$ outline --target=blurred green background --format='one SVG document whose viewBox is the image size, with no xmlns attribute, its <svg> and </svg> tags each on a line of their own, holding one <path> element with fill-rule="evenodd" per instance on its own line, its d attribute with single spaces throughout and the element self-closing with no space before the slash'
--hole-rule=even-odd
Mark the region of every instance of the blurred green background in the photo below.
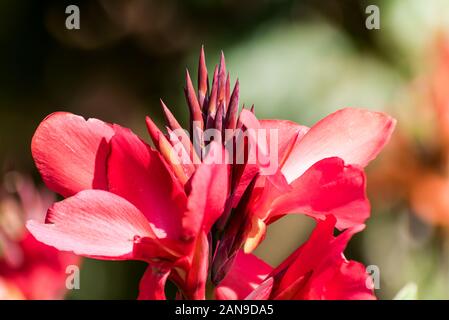
<svg viewBox="0 0 449 320">
<path fill-rule="evenodd" d="M 186 108 L 183 99 L 184 70 L 187 66 L 195 76 L 200 45 L 204 45 L 209 69 L 218 61 L 220 50 L 224 51 L 232 80 L 240 79 L 241 102 L 247 105 L 255 104 L 257 117 L 289 119 L 309 126 L 329 113 L 345 106 L 353 106 L 387 111 L 398 117 L 403 113 L 412 118 L 417 114 L 403 102 L 404 88 L 418 75 L 429 67 L 427 55 L 438 32 L 449 27 L 449 1 L 394 0 L 376 1 L 352 0 L 249 0 L 245 1 L 229 0 L 121 0 L 57 1 L 1 0 L 0 8 L 0 161 L 3 171 L 15 170 L 31 174 L 39 181 L 30 153 L 30 142 L 33 132 L 44 117 L 54 111 L 62 110 L 121 124 L 146 137 L 144 116 L 148 114 L 161 121 L 159 98 L 163 99 L 180 119 L 186 120 Z M 405 201 L 377 202 L 375 190 L 369 190 L 373 200 L 373 212 L 366 231 L 356 236 L 347 251 L 347 256 L 381 268 L 381 288 L 375 292 L 380 298 L 391 299 L 399 289 L 409 282 L 417 282 L 420 298 L 449 298 L 448 248 L 445 231 L 424 222 L 415 216 Z M 85 259 L 81 273 L 81 288 L 70 293 L 69 297 L 75 299 L 103 298 L 107 299 L 136 298 L 138 283 L 145 266 L 136 262 L 104 262 Z M 275 266 L 307 237 L 313 224 L 306 218 L 297 216 L 283 219 L 273 225 L 257 254 Z M 365 8 L 370 4 L 378 4 L 381 14 L 381 30 L 368 30 L 365 26 Z M 70 4 L 80 5 L 81 30 L 65 29 L 65 7 Z M 415 128 L 411 124 L 408 133 L 413 136 Z"/>
</svg>

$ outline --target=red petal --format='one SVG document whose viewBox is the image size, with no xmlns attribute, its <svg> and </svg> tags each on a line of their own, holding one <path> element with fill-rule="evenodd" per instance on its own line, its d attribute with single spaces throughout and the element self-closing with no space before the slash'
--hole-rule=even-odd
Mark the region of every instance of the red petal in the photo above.
<svg viewBox="0 0 449 320">
<path fill-rule="evenodd" d="M 313 280 L 310 284 L 311 289 L 303 299 L 314 300 L 320 299 L 325 300 L 372 300 L 377 299 L 370 288 L 371 282 L 369 276 L 366 271 L 366 267 L 361 263 L 354 261 L 341 261 L 340 265 L 333 270 L 329 269 L 327 274 L 323 274 Z"/>
<path fill-rule="evenodd" d="M 237 253 L 237 256 L 231 269 L 224 279 L 215 289 L 215 295 L 218 300 L 229 300 L 244 299 L 255 289 L 262 283 L 272 270 L 272 267 L 252 254 L 245 254 L 242 250 Z"/>
<path fill-rule="evenodd" d="M 246 133 L 248 136 L 248 158 L 245 170 L 253 165 L 256 165 L 260 174 L 268 177 L 273 183 L 281 188 L 286 187 L 287 183 L 280 170 L 281 166 L 281 158 L 278 152 L 281 147 L 285 149 L 285 145 L 280 146 L 280 138 L 286 139 L 288 135 L 284 130 L 279 130 L 279 128 L 264 128 L 252 112 L 243 109 L 240 114 L 239 119 L 240 123 L 247 129 Z M 277 129 L 273 132 L 269 129 Z M 274 137 L 278 141 L 272 141 Z M 290 141 L 288 142 L 292 143 L 295 141 Z M 271 125 L 269 123 L 265 125 Z"/>
<path fill-rule="evenodd" d="M 271 298 L 276 299 L 318 299 L 375 298 L 369 285 L 368 276 L 361 264 L 346 260 L 342 254 L 348 242 L 354 234 L 362 230 L 365 226 L 360 226 L 348 229 L 336 237 L 333 236 L 333 231 L 336 220 L 333 216 L 328 216 L 325 221 L 320 221 L 307 242 L 298 249 L 277 268 L 272 274 L 275 280 L 275 287 Z"/>
<path fill-rule="evenodd" d="M 184 215 L 182 222 L 186 237 L 191 237 L 196 236 L 201 229 L 207 233 L 215 222 L 223 212 L 226 199 L 228 195 L 229 173 L 229 166 L 222 161 L 222 152 L 220 152 L 221 146 L 215 142 L 210 143 L 210 151 L 204 161 L 195 172 L 190 182 L 190 192 L 188 198 L 187 211 Z"/>
<path fill-rule="evenodd" d="M 232 188 L 233 192 L 232 195 L 231 206 L 235 209 L 248 186 L 257 174 L 264 170 L 263 169 L 258 162 L 262 157 L 264 161 L 268 156 L 266 152 L 269 145 L 261 143 L 259 146 L 259 142 L 257 139 L 257 132 L 261 127 L 261 125 L 256 117 L 250 111 L 243 109 L 240 114 L 239 121 L 242 129 L 243 125 L 247 131 L 237 131 L 236 135 L 235 142 L 229 141 L 235 148 L 235 153 L 232 160 L 235 164 L 233 167 L 233 174 L 234 184 Z M 249 139 L 244 139 L 246 135 Z M 239 162 L 244 159 L 243 163 Z"/>
<path fill-rule="evenodd" d="M 296 279 L 310 271 L 314 271 L 323 261 L 335 259 L 340 259 L 348 241 L 355 232 L 355 230 L 359 231 L 359 229 L 348 229 L 341 234 L 340 236 L 336 237 L 333 236 L 333 232 L 336 221 L 333 216 L 329 216 L 326 220 L 318 222 L 316 227 L 307 242 L 298 249 L 296 257 L 294 259 L 283 276 L 280 286 L 286 286 L 290 284 Z M 332 267 L 328 265 L 324 267 Z"/>
<path fill-rule="evenodd" d="M 145 272 L 140 282 L 139 287 L 139 293 L 138 300 L 166 300 L 165 291 L 165 284 L 170 273 L 170 270 L 166 269 L 160 269 L 149 266 Z"/>
<path fill-rule="evenodd" d="M 86 190 L 55 204 L 47 212 L 47 223 L 39 223 L 33 220 L 28 221 L 27 228 L 37 240 L 63 251 L 72 251 L 78 255 L 91 256 L 112 260 L 132 258 L 134 238 L 137 236 L 142 237 L 155 237 L 147 220 L 137 208 L 124 199 L 107 191 L 95 190 Z"/>
<path fill-rule="evenodd" d="M 109 189 L 132 203 L 145 215 L 159 238 L 169 238 L 174 239 L 180 237 L 181 225 L 181 215 L 184 210 L 186 198 L 182 188 L 168 170 L 159 153 L 153 150 L 144 142 L 129 130 L 117 127 L 116 134 L 111 140 L 111 153 L 109 157 L 108 168 Z"/>
<path fill-rule="evenodd" d="M 373 159 L 374 159 L 389 139 L 391 134 L 394 129 L 396 121 L 386 114 L 359 109 L 346 108 L 338 111 L 326 117 L 313 126 L 291 152 L 282 169 L 283 174 L 286 176 L 288 182 L 292 181 L 303 174 L 307 169 L 319 160 L 330 157 L 338 157 L 344 160 L 348 164 L 358 165 L 364 167 Z"/>
<path fill-rule="evenodd" d="M 206 285 L 208 276 L 209 258 L 209 246 L 210 246 L 206 232 L 201 232 L 201 234 L 196 238 L 195 245 L 191 258 L 191 262 L 190 267 L 187 273 L 185 284 L 183 285 L 184 293 L 187 299 L 196 300 L 205 300 L 206 296 Z"/>
<path fill-rule="evenodd" d="M 287 156 L 295 145 L 302 139 L 309 129 L 308 127 L 300 125 L 288 120 L 273 120 L 259 120 L 262 129 L 263 128 L 269 130 L 271 129 L 278 130 L 278 154 L 280 166 L 285 162 Z M 270 135 L 267 133 L 268 146 L 269 144 L 269 139 Z"/>
<path fill-rule="evenodd" d="M 244 299 L 247 300 L 268 300 L 271 294 L 273 287 L 274 283 L 274 279 L 271 277 L 269 277 L 253 291 Z"/>
<path fill-rule="evenodd" d="M 336 158 L 327 158 L 316 163 L 301 176 L 291 183 L 292 190 L 286 194 L 282 195 L 273 201 L 271 197 L 271 208 L 270 217 L 273 218 L 278 215 L 289 213 L 303 213 L 316 218 L 322 218 L 328 214 L 334 215 L 337 219 L 337 228 L 342 229 L 361 224 L 369 217 L 370 211 L 370 205 L 366 195 L 366 180 L 364 172 L 359 168 L 344 164 L 343 160 Z M 274 187 L 272 192 L 277 192 Z"/>
<path fill-rule="evenodd" d="M 70 196 L 82 190 L 89 189 L 107 189 L 106 170 L 106 161 L 109 149 L 108 142 L 114 132 L 110 125 L 96 119 L 90 119 L 86 121 L 83 117 L 63 112 L 58 112 L 50 115 L 41 122 L 33 137 L 31 147 L 33 157 L 46 185 L 51 189 L 65 197 Z"/>
</svg>

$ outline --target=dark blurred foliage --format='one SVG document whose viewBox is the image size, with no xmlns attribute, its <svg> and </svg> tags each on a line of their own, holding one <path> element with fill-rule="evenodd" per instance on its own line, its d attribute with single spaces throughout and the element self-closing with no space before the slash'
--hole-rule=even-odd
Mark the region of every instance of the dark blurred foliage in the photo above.
<svg viewBox="0 0 449 320">
<path fill-rule="evenodd" d="M 182 91 L 183 79 L 186 57 L 204 44 L 211 60 L 217 56 L 220 50 L 244 40 L 246 36 L 261 25 L 272 20 L 301 21 L 318 17 L 325 17 L 346 30 L 361 47 L 372 47 L 371 35 L 364 27 L 364 11 L 360 1 L 353 0 L 303 1 L 280 0 L 274 1 L 208 1 L 204 0 L 172 1 L 121 0 L 87 1 L 48 1 L 4 0 L 0 5 L 0 109 L 1 129 L 0 156 L 1 162 L 16 169 L 29 169 L 32 165 L 28 146 L 34 129 L 46 114 L 56 110 L 64 110 L 79 113 L 87 117 L 100 117 L 105 120 L 126 123 L 132 120 L 137 109 L 144 113 L 159 114 L 157 108 L 158 98 L 163 97 L 180 110 L 184 107 L 177 99 Z M 64 23 L 66 17 L 65 7 L 70 4 L 78 4 L 81 12 L 81 27 L 79 31 L 66 29 Z"/>
<path fill-rule="evenodd" d="M 185 118 L 182 96 L 184 69 L 196 70 L 195 55 L 203 43 L 211 65 L 218 57 L 220 51 L 244 42 L 261 26 L 274 22 L 287 23 L 324 20 L 344 31 L 358 49 L 382 57 L 382 52 L 373 38 L 375 34 L 365 28 L 365 8 L 368 2 L 360 0 L 305 0 L 301 1 L 285 0 L 166 0 L 162 1 L 128 0 L 67 1 L 45 0 L 1 0 L 0 8 L 0 162 L 4 171 L 12 169 L 30 173 L 38 180 L 30 152 L 30 143 L 33 132 L 42 119 L 51 112 L 62 110 L 129 126 L 139 133 L 144 134 L 144 115 L 149 114 L 159 120 L 161 116 L 158 99 L 162 97 L 178 116 Z M 134 298 L 137 293 L 138 280 L 145 267 L 139 263 L 121 263 L 86 260 L 81 275 L 81 289 L 72 294 L 72 298 Z M 65 26 L 65 7 L 70 4 L 79 5 L 81 13 L 81 30 L 67 30 Z M 351 255 L 356 258 L 360 250 L 356 240 L 351 247 Z"/>
</svg>

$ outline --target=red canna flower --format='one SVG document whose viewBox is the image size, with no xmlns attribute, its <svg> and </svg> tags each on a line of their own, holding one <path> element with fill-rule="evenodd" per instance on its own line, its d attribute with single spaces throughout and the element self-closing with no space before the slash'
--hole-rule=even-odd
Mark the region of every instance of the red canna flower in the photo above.
<svg viewBox="0 0 449 320">
<path fill-rule="evenodd" d="M 145 120 L 155 148 L 151 147 L 129 130 L 120 126 L 61 112 L 50 115 L 38 127 L 32 141 L 33 158 L 47 186 L 68 199 L 54 204 L 48 211 L 45 223 L 28 222 L 28 228 L 37 239 L 56 248 L 89 257 L 114 260 L 136 259 L 148 262 L 149 266 L 141 281 L 139 297 L 145 299 L 164 299 L 165 282 L 169 279 L 178 286 L 178 298 L 205 299 L 208 276 L 216 286 L 226 277 L 241 249 L 249 254 L 264 237 L 267 225 L 288 213 L 300 212 L 320 220 L 332 213 L 338 229 L 359 230 L 369 214 L 369 203 L 365 195 L 365 177 L 363 169 L 385 145 L 396 122 L 385 114 L 355 109 L 343 109 L 325 118 L 310 129 L 289 121 L 256 119 L 253 108 L 239 112 L 239 82 L 232 91 L 223 54 L 209 85 L 203 49 L 200 56 L 197 93 L 194 88 L 188 71 L 185 92 L 191 118 L 189 132 L 184 130 L 162 101 L 162 106 L 167 122 L 167 134 L 163 133 L 150 118 Z"/>
<path fill-rule="evenodd" d="M 45 224 L 30 221 L 27 228 L 42 242 L 53 245 L 59 249 L 90 257 L 112 260 L 136 259 L 151 263 L 141 285 L 141 298 L 156 299 L 165 298 L 163 284 L 159 291 L 154 289 L 170 277 L 179 287 L 185 297 L 192 299 L 204 299 L 209 249 L 208 234 L 213 224 L 223 209 L 228 181 L 227 166 L 204 163 L 200 165 L 190 181 L 189 190 L 184 191 L 158 153 L 150 148 L 127 129 L 115 127 L 116 132 L 111 141 L 111 151 L 108 164 L 109 191 L 99 190 L 84 190 L 52 206 L 48 211 Z M 219 148 L 213 143 L 210 157 L 214 155 L 213 148 Z"/>
<path fill-rule="evenodd" d="M 242 245 L 246 253 L 250 253 L 265 236 L 266 226 L 288 213 L 303 213 L 320 220 L 328 214 L 333 214 L 337 220 L 337 228 L 341 229 L 361 225 L 369 216 L 370 205 L 366 195 L 366 178 L 363 169 L 379 152 L 388 140 L 395 126 L 395 120 L 384 114 L 348 108 L 337 111 L 325 118 L 309 129 L 287 121 L 265 120 L 260 121 L 262 127 L 278 128 L 280 137 L 279 150 L 279 165 L 281 176 L 288 183 L 287 187 L 281 188 L 277 186 L 266 176 L 257 176 L 253 187 L 246 190 L 250 194 L 247 199 L 235 208 L 237 218 L 230 222 L 215 259 L 224 271 L 217 270 L 219 283 L 236 253 Z"/>
<path fill-rule="evenodd" d="M 43 221 L 47 209 L 54 200 L 54 196 L 47 191 L 38 190 L 30 180 L 24 176 L 10 172 L 5 182 L 9 188 L 3 188 L 0 207 L 0 299 L 62 299 L 66 292 L 66 281 L 67 277 L 66 268 L 71 265 L 79 266 L 80 258 L 70 253 L 59 251 L 36 240 L 25 228 L 25 220 L 31 218 Z"/>
</svg>

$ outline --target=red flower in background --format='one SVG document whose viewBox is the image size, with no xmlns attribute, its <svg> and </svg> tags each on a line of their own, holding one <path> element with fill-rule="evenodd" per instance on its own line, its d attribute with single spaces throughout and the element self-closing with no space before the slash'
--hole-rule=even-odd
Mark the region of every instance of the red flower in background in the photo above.
<svg viewBox="0 0 449 320">
<path fill-rule="evenodd" d="M 139 297 L 145 299 L 163 299 L 165 284 L 168 278 L 178 286 L 178 298 L 205 299 L 208 276 L 217 288 L 217 296 L 232 297 L 223 293 L 223 285 L 239 267 L 242 247 L 246 253 L 251 252 L 265 236 L 266 225 L 288 213 L 301 212 L 321 221 L 310 240 L 280 266 L 252 293 L 251 298 L 372 298 L 372 291 L 366 289 L 366 274 L 360 264 L 345 261 L 341 254 L 352 233 L 360 231 L 369 213 L 369 203 L 365 195 L 365 177 L 363 169 L 377 154 L 387 142 L 396 122 L 385 114 L 355 109 L 343 109 L 325 118 L 310 129 L 289 121 L 275 120 L 258 120 L 254 115 L 254 109 L 239 111 L 239 86 L 238 81 L 231 94 L 229 75 L 222 55 L 220 63 L 215 69 L 211 87 L 208 80 L 204 55 L 201 51 L 197 93 L 194 89 L 188 73 L 185 91 L 191 117 L 189 133 L 184 131 L 166 106 L 162 103 L 168 126 L 166 135 L 147 117 L 147 125 L 155 150 L 128 129 L 96 119 L 87 119 L 68 113 L 55 113 L 47 117 L 36 130 L 32 143 L 33 158 L 47 186 L 67 198 L 53 205 L 48 211 L 45 223 L 28 221 L 28 228 L 37 239 L 56 248 L 89 257 L 114 260 L 135 259 L 148 262 L 149 266 L 141 281 Z M 279 143 L 270 144 L 272 136 L 257 140 L 252 133 L 274 128 Z M 273 151 L 276 155 L 274 171 L 269 171 L 263 162 Z M 212 142 L 205 136 L 208 128 L 220 133 Z M 332 233 L 335 225 L 340 229 L 348 229 L 334 240 Z M 292 280 L 299 281 L 293 289 L 287 286 Z M 347 285 L 351 287 L 347 294 L 339 293 Z M 230 146 L 244 152 L 229 153 Z M 255 153 L 262 156 L 252 162 Z M 243 162 L 236 162 L 237 157 L 242 156 Z M 267 150 L 269 144 L 277 149 Z"/>
<path fill-rule="evenodd" d="M 17 174 L 9 173 L 7 181 L 8 188 L 2 191 L 0 215 L 0 299 L 62 299 L 66 293 L 67 265 L 79 265 L 80 258 L 70 253 L 63 252 L 37 241 L 25 228 L 25 221 L 32 218 L 43 222 L 47 209 L 54 200 L 54 196 L 48 192 L 36 189 L 32 182 L 25 177 Z"/>
<path fill-rule="evenodd" d="M 398 203 L 403 202 L 420 218 L 426 223 L 434 226 L 449 227 L 449 204 L 447 197 L 449 190 L 449 79 L 449 42 L 447 34 L 442 33 L 437 35 L 429 50 L 428 60 L 431 65 L 430 70 L 426 70 L 412 81 L 407 89 L 407 96 L 411 96 L 410 101 L 406 101 L 412 109 L 404 115 L 414 114 L 410 119 L 405 118 L 401 121 L 402 125 L 395 133 L 381 160 L 371 173 L 370 180 L 372 194 L 384 202 Z"/>
</svg>

